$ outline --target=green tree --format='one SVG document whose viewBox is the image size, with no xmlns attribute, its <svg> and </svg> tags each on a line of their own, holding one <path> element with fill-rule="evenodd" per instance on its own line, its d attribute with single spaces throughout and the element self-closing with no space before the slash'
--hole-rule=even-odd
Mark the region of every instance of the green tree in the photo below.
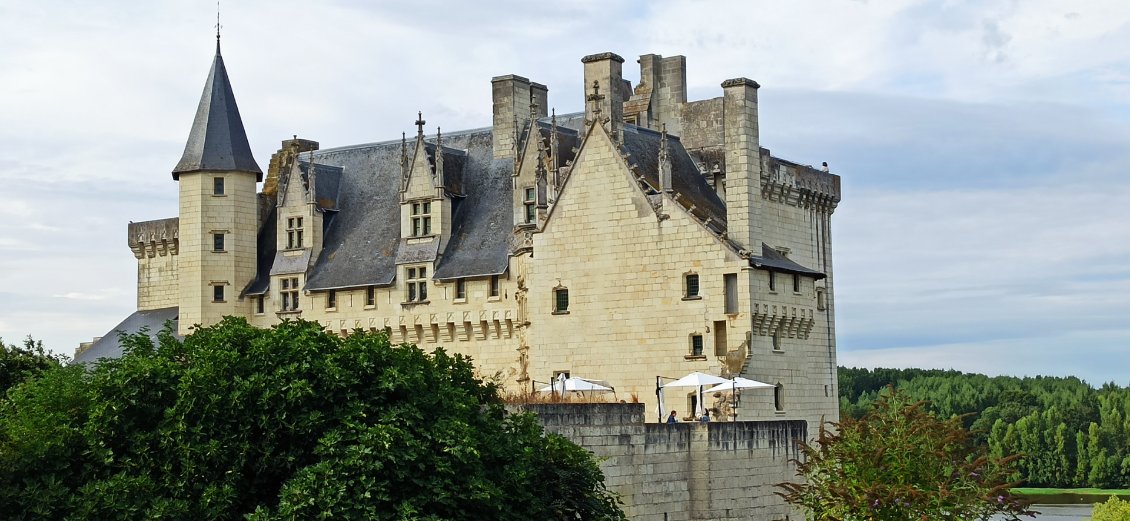
<svg viewBox="0 0 1130 521">
<path fill-rule="evenodd" d="M 36 341 L 29 335 L 20 346 L 5 343 L 0 337 L 0 399 L 2 399 L 9 389 L 50 369 L 58 367 L 67 361 L 66 356 L 50 354 L 44 347 L 41 341 Z"/>
<path fill-rule="evenodd" d="M 9 519 L 251 519 L 261 521 L 280 519 L 551 519 L 624 520 L 617 498 L 605 488 L 600 468 L 588 452 L 556 435 L 546 435 L 529 415 L 507 415 L 494 386 L 477 378 L 470 360 L 438 350 L 430 354 L 410 345 L 391 346 L 385 334 L 357 331 L 345 339 L 327 334 L 314 322 L 287 322 L 270 329 L 253 328 L 241 319 L 228 318 L 219 325 L 198 330 L 180 343 L 166 329 L 155 344 L 145 334 L 125 337 L 126 355 L 90 368 L 62 367 L 16 389 L 0 409 L 0 510 Z"/>
<path fill-rule="evenodd" d="M 802 458 L 797 462 L 798 474 L 805 482 L 779 484 L 784 491 L 779 493 L 787 502 L 806 509 L 809 521 L 827 521 L 986 520 L 999 513 L 1012 521 L 1029 513 L 1025 504 L 1010 494 L 1005 478 L 1016 457 L 994 458 L 986 455 L 973 441 L 958 416 L 942 421 L 924 409 L 924 402 L 916 402 L 902 392 L 892 390 L 879 398 L 872 410 L 859 420 L 847 419 L 829 429 L 822 427 L 816 445 L 801 444 Z"/>
</svg>

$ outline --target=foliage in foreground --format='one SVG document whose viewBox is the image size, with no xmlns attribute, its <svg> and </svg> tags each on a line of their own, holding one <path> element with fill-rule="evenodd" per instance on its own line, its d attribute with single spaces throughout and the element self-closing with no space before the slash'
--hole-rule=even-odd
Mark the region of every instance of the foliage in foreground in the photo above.
<svg viewBox="0 0 1130 521">
<path fill-rule="evenodd" d="M 91 368 L 61 367 L 15 389 L 0 409 L 0 510 L 9 519 L 170 519 L 251 520 L 298 519 L 624 519 L 615 497 L 605 489 L 602 473 L 589 453 L 557 435 L 545 435 L 529 415 L 506 415 L 495 387 L 476 378 L 470 360 L 438 350 L 430 355 L 413 346 L 390 346 L 385 334 L 358 332 L 344 339 L 326 333 L 314 322 L 287 322 L 270 329 L 256 329 L 241 319 L 227 318 L 219 325 L 197 331 L 180 343 L 166 330 L 156 346 L 145 334 L 126 337 L 127 355 Z"/>
<path fill-rule="evenodd" d="M 1011 521 L 1029 513 L 1024 503 L 1013 496 L 1004 480 L 1015 457 L 991 458 L 977 448 L 957 417 L 941 421 L 924 409 L 924 403 L 914 401 L 904 394 L 893 390 L 879 398 L 869 412 L 859 419 L 848 418 L 828 429 L 822 425 L 816 445 L 802 444 L 797 474 L 806 481 L 779 485 L 785 492 L 778 492 L 788 503 L 804 508 L 812 521 L 833 521 L 986 520 L 998 514 Z"/>
<path fill-rule="evenodd" d="M 1093 506 L 1091 521 L 1125 521 L 1130 519 L 1130 501 L 1125 501 L 1116 497 L 1112 497 L 1104 503 L 1096 504 Z"/>
<path fill-rule="evenodd" d="M 1130 389 L 1109 382 L 1096 389 L 1077 378 L 989 376 L 946 370 L 899 369 L 862 369 L 841 367 L 839 373 L 842 417 L 859 417 L 887 386 L 893 385 L 915 399 L 928 401 L 930 409 L 941 417 L 964 416 L 966 427 L 972 430 L 978 443 L 988 446 L 992 454 L 1024 453 L 1026 457 L 1017 463 L 1014 479 L 1032 487 L 1063 487 L 1130 488 Z"/>
<path fill-rule="evenodd" d="M 41 341 L 34 340 L 30 335 L 23 341 L 22 345 L 6 344 L 0 337 L 0 401 L 4 397 L 9 389 L 50 369 L 59 367 L 68 360 L 65 356 L 52 354 L 46 351 Z"/>
</svg>

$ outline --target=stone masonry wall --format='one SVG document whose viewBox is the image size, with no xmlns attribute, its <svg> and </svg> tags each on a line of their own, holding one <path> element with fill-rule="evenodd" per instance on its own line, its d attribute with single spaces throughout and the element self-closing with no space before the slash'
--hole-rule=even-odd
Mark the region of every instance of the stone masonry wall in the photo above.
<svg viewBox="0 0 1130 521">
<path fill-rule="evenodd" d="M 645 412 L 643 404 L 531 404 L 516 406 L 512 409 L 534 413 L 545 430 L 562 435 L 592 452 L 599 458 L 609 488 L 620 495 L 629 518 L 636 521 L 687 521 L 740 520 L 767 521 L 802 518 L 776 495 L 776 484 L 796 479 L 794 460 L 800 456 L 795 440 L 808 438 L 806 422 L 797 420 L 710 423 L 644 424 Z"/>
</svg>

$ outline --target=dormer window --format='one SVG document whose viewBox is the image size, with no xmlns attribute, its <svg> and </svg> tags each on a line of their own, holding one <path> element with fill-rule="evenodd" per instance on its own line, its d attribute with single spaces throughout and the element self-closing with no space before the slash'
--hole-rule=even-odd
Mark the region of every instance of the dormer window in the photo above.
<svg viewBox="0 0 1130 521">
<path fill-rule="evenodd" d="M 431 227 L 430 202 L 417 202 L 411 204 L 411 220 L 412 229 L 411 237 L 417 237 L 431 235 Z"/>
<path fill-rule="evenodd" d="M 427 301 L 427 268 L 422 266 L 420 267 L 412 267 L 406 268 L 406 275 L 407 289 L 406 302 L 411 303 Z"/>
<path fill-rule="evenodd" d="M 536 190 L 532 187 L 528 187 L 524 189 L 524 210 L 525 222 L 527 224 L 534 224 L 537 222 L 536 199 Z"/>
<path fill-rule="evenodd" d="M 287 219 L 287 249 L 303 248 L 303 217 L 291 217 Z"/>
<path fill-rule="evenodd" d="M 286 312 L 299 310 L 299 279 L 296 277 L 285 277 L 281 279 L 281 289 L 280 293 L 281 299 L 281 311 Z"/>
</svg>

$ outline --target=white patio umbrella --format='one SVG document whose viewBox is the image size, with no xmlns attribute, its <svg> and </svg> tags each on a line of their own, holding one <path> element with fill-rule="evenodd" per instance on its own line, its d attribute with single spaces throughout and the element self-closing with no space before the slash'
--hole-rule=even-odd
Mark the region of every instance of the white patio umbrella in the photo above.
<svg viewBox="0 0 1130 521">
<path fill-rule="evenodd" d="M 592 391 L 613 391 L 611 387 L 599 384 L 585 379 L 573 377 L 557 380 L 550 385 L 540 388 L 538 392 L 569 392 Z"/>
<path fill-rule="evenodd" d="M 723 378 L 699 372 L 695 372 L 664 385 L 663 388 L 672 387 L 698 387 L 698 393 L 697 399 L 698 409 L 696 412 L 696 417 L 701 417 L 705 408 L 703 402 L 703 386 L 719 384 L 730 381 Z"/>
<path fill-rule="evenodd" d="M 723 382 L 711 388 L 704 391 L 704 393 L 708 393 L 726 391 L 731 391 L 735 389 L 769 388 L 773 388 L 774 385 L 740 377 L 735 377 L 734 379 Z"/>
</svg>

